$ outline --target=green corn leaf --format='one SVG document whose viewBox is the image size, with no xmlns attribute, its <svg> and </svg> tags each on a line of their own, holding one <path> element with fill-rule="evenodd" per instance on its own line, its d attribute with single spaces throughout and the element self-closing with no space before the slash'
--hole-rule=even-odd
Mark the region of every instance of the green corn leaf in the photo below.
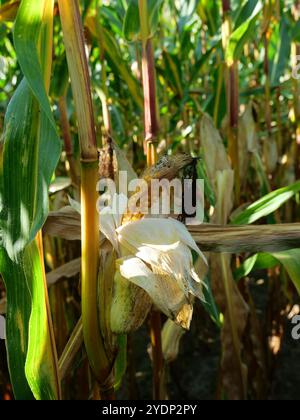
<svg viewBox="0 0 300 420">
<path fill-rule="evenodd" d="M 238 8 L 238 13 L 235 19 L 235 29 L 238 29 L 247 19 L 251 18 L 252 15 L 255 10 L 256 6 L 257 6 L 258 0 L 250 0 L 246 1 L 244 6 L 240 8 Z"/>
<path fill-rule="evenodd" d="M 14 32 L 14 44 L 20 66 L 29 86 L 37 99 L 41 108 L 44 112 L 52 126 L 55 135 L 54 139 L 57 139 L 55 122 L 54 121 L 49 102 L 47 93 L 45 88 L 43 70 L 42 66 L 43 56 L 40 57 L 38 44 L 43 32 L 42 22 L 43 12 L 45 8 L 45 1 L 35 1 L 23 0 L 17 16 Z M 41 39 L 43 42 L 43 49 L 48 47 L 47 43 L 47 39 Z"/>
<path fill-rule="evenodd" d="M 251 224 L 262 218 L 267 216 L 271 214 L 280 208 L 284 204 L 298 193 L 300 192 L 300 181 L 299 181 L 289 186 L 279 189 L 268 194 L 262 198 L 251 205 L 231 221 L 231 224 L 238 225 L 247 224 Z"/>
<path fill-rule="evenodd" d="M 103 27 L 103 39 L 105 51 L 108 56 L 118 70 L 121 76 L 126 83 L 130 92 L 138 106 L 142 109 L 143 105 L 143 101 L 140 89 L 138 84 L 136 80 L 132 75 L 126 63 L 122 57 L 121 53 L 118 46 L 115 41 L 111 34 Z"/>
<path fill-rule="evenodd" d="M 262 4 L 260 1 L 256 6 L 251 16 L 238 27 L 231 35 L 229 41 L 228 46 L 225 53 L 226 58 L 226 62 L 230 65 L 235 61 L 239 59 L 243 51 L 244 45 L 256 34 L 255 27 L 256 21 L 260 14 L 262 8 Z"/>
<path fill-rule="evenodd" d="M 209 50 L 198 59 L 193 67 L 191 74 L 190 81 L 191 85 L 201 73 L 202 70 L 204 72 L 203 67 L 204 69 L 209 65 L 209 61 L 213 52 L 219 47 L 221 46 L 221 42 L 219 39 L 215 42 L 214 42 L 212 47 L 208 49 Z"/>
<path fill-rule="evenodd" d="M 271 85 L 278 85 L 280 82 L 280 78 L 283 74 L 288 65 L 290 59 L 291 43 L 291 37 L 287 20 L 282 19 L 280 27 L 280 30 L 278 34 L 278 39 L 276 45 L 276 53 L 274 58 L 274 62 L 272 64 L 271 81 Z"/>
<path fill-rule="evenodd" d="M 292 250 L 287 251 L 283 252 L 280 252 L 272 254 L 274 258 L 276 258 L 283 266 L 287 272 L 291 279 L 298 293 L 300 294 L 300 249 L 294 249 Z"/>
<path fill-rule="evenodd" d="M 202 22 L 206 24 L 208 27 L 209 32 L 211 36 L 215 35 L 218 29 L 220 21 L 220 10 L 219 6 L 217 2 L 213 2 L 209 0 L 199 0 L 198 2 L 197 9 L 197 13 L 200 17 Z"/>
<path fill-rule="evenodd" d="M 221 314 L 219 308 L 218 308 L 214 297 L 211 288 L 211 282 L 210 275 L 207 275 L 204 280 L 206 287 L 203 287 L 203 291 L 204 297 L 203 305 L 205 309 L 215 324 L 216 324 L 220 329 L 222 325 L 221 318 Z"/>
<path fill-rule="evenodd" d="M 189 28 L 190 28 L 195 20 L 195 12 L 197 7 L 198 1 L 199 0 L 191 0 L 187 1 L 185 0 L 181 0 L 178 5 L 180 10 L 178 24 L 178 28 L 181 35 Z"/>
<path fill-rule="evenodd" d="M 280 264 L 284 267 L 290 277 L 300 295 L 300 249 L 292 249 L 292 250 L 274 253 L 270 254 L 268 253 L 264 253 L 256 254 L 247 259 L 234 273 L 235 280 L 237 281 L 244 277 L 249 275 L 252 271 L 256 270 L 267 269 L 273 268 Z"/>
<path fill-rule="evenodd" d="M 65 53 L 61 56 L 57 58 L 54 64 L 53 75 L 51 82 L 51 96 L 57 99 L 66 95 L 67 90 L 69 85 L 69 75 L 66 57 Z"/>
<path fill-rule="evenodd" d="M 123 334 L 125 335 L 120 335 L 117 337 L 118 349 L 118 353 L 116 359 L 114 368 L 115 370 L 115 382 L 114 386 L 117 391 L 120 388 L 124 374 L 126 373 L 127 365 L 127 335 Z"/>
<path fill-rule="evenodd" d="M 105 19 L 108 25 L 112 28 L 114 32 L 120 36 L 124 35 L 123 34 L 123 23 L 118 14 L 117 7 L 115 6 L 106 6 L 102 5 L 100 8 L 100 12 L 101 16 Z M 126 13 L 122 9 L 121 14 L 122 12 Z"/>
<path fill-rule="evenodd" d="M 124 60 L 121 53 L 120 49 L 116 42 L 114 38 L 111 34 L 106 28 L 102 27 L 101 30 L 101 34 L 102 38 L 101 42 L 104 48 L 106 56 L 110 61 L 113 65 L 117 72 L 123 79 L 127 85 L 129 91 L 139 108 L 143 110 L 143 96 L 142 98 L 140 87 L 137 81 L 133 76 L 127 64 Z M 85 22 L 89 29 L 92 35 L 96 38 L 98 37 L 97 31 L 96 29 L 95 18 L 91 17 L 88 17 Z"/>
<path fill-rule="evenodd" d="M 8 302 L 7 327 L 7 347 L 9 366 L 14 393 L 17 399 L 29 399 L 33 396 L 37 399 L 58 399 L 60 392 L 57 371 L 57 358 L 52 332 L 42 254 L 38 247 L 35 237 L 45 221 L 48 211 L 48 188 L 60 155 L 60 141 L 57 135 L 47 93 L 51 70 L 53 12 L 54 2 L 50 0 L 23 0 L 16 19 L 14 37 L 17 57 L 25 77 L 19 85 L 8 107 L 5 119 L 3 153 L 3 171 L 1 181 L 1 194 L 4 205 L 1 223 L 4 251 L 0 268 L 5 282 Z"/>
<path fill-rule="evenodd" d="M 28 384 L 25 373 L 25 367 L 28 344 L 28 326 L 30 318 L 31 306 L 26 303 L 30 300 L 30 293 L 27 285 L 24 271 L 20 263 L 24 261 L 21 254 L 19 263 L 11 261 L 3 248 L 0 268 L 1 274 L 3 278 L 7 293 L 6 333 L 6 344 L 7 348 L 9 372 L 15 398 L 18 399 L 29 400 L 34 398 L 31 390 Z"/>
<path fill-rule="evenodd" d="M 183 97 L 182 75 L 181 70 L 180 64 L 176 56 L 170 54 L 166 51 L 164 51 L 163 54 L 164 61 L 165 67 L 165 73 L 166 81 L 170 84 L 172 89 L 174 90 L 175 94 L 179 95 L 179 97 Z"/>
<path fill-rule="evenodd" d="M 273 268 L 279 264 L 277 259 L 270 254 L 266 253 L 260 253 L 252 256 L 245 260 L 243 264 L 237 269 L 235 270 L 234 275 L 235 280 L 237 281 L 249 275 L 252 271 L 257 270 Z"/>
<path fill-rule="evenodd" d="M 124 36 L 128 42 L 137 41 L 140 39 L 140 24 L 139 7 L 138 0 L 130 0 L 127 11 L 125 16 L 123 30 Z M 153 36 L 157 28 L 158 23 L 159 19 L 159 12 L 164 0 L 148 0 L 148 17 L 149 37 Z"/>
<path fill-rule="evenodd" d="M 34 241 L 20 253 L 18 262 L 12 262 L 5 253 L 1 268 L 1 272 L 5 281 L 7 293 L 7 316 L 6 321 L 7 347 L 9 358 L 9 367 L 14 393 L 16 399 L 31 399 L 35 398 L 41 400 L 53 400 L 58 398 L 58 391 L 59 386 L 55 372 L 55 362 L 52 356 L 52 347 L 48 324 L 48 316 L 45 298 L 45 284 L 41 283 L 43 279 L 43 269 L 36 241 Z"/>
</svg>

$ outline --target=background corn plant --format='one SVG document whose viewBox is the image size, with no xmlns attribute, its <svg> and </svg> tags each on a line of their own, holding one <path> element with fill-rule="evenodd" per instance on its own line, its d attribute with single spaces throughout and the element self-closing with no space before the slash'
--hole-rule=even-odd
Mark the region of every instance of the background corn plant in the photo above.
<svg viewBox="0 0 300 420">
<path fill-rule="evenodd" d="M 213 387 L 210 396 L 233 399 L 264 398 L 269 395 L 276 360 L 282 345 L 287 315 L 296 314 L 300 288 L 299 215 L 300 168 L 299 151 L 299 82 L 297 78 L 300 35 L 300 3 L 296 0 L 241 1 L 169 0 L 56 1 L 23 0 L 19 1 L 0 1 L 0 77 L 1 185 L 0 314 L 6 317 L 6 347 L 1 343 L 0 388 L 3 399 L 113 398 L 115 390 L 120 397 L 137 398 L 139 383 L 135 366 L 142 354 L 147 361 L 146 344 L 152 342 L 151 354 L 154 398 L 164 397 L 174 389 L 174 367 L 184 363 L 182 354 L 174 365 L 181 343 L 209 339 L 212 330 L 218 351 L 217 368 L 212 366 Z M 145 328 L 135 333 L 111 338 L 100 333 L 98 325 L 97 278 L 99 266 L 99 234 L 96 207 L 96 181 L 105 174 L 103 161 L 98 174 L 98 151 L 101 147 L 106 152 L 113 148 L 120 168 L 140 174 L 147 164 L 156 163 L 156 153 L 173 155 L 181 151 L 199 157 L 198 176 L 205 179 L 205 225 L 190 230 L 202 250 L 208 252 L 209 268 L 198 267 L 208 286 L 204 308 L 196 306 L 193 331 L 183 336 L 183 330 L 153 310 L 146 323 L 149 327 L 149 340 Z M 254 287 L 258 272 L 266 288 Z M 106 319 L 105 299 L 101 306 L 100 319 Z M 81 220 L 74 207 L 81 197 Z M 104 259 L 100 256 L 100 273 Z M 150 364 L 144 370 L 150 375 Z M 198 397 L 191 389 L 189 396 Z M 260 299 L 267 301 L 261 308 Z"/>
</svg>

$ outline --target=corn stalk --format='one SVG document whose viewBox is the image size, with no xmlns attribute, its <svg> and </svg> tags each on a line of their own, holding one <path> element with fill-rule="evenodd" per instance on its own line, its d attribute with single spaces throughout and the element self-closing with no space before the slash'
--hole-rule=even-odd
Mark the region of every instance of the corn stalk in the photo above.
<svg viewBox="0 0 300 420">
<path fill-rule="evenodd" d="M 239 91 L 238 68 L 238 61 L 235 60 L 231 62 L 226 61 L 226 85 L 227 97 L 228 131 L 229 155 L 230 156 L 235 175 L 235 197 L 236 205 L 239 205 L 240 201 L 240 179 L 239 156 L 238 122 L 239 118 Z M 230 0 L 222 0 L 223 12 L 222 41 L 224 51 L 227 50 L 228 45 L 232 31 L 231 4 Z"/>
<path fill-rule="evenodd" d="M 145 134 L 144 149 L 146 153 L 148 166 L 154 165 L 157 160 L 157 154 L 156 150 L 157 144 L 157 137 L 159 130 L 159 126 L 157 113 L 156 84 L 155 67 L 152 40 L 149 37 L 150 33 L 149 26 L 149 20 L 147 6 L 147 0 L 139 0 L 139 10 L 142 46 L 142 70 L 144 98 L 144 122 Z M 154 399 L 160 399 L 164 398 L 163 381 L 164 366 L 162 349 L 161 328 L 161 316 L 158 310 L 152 310 L 150 317 L 150 334 L 152 350 L 153 368 L 153 389 Z"/>
<path fill-rule="evenodd" d="M 300 175 L 300 98 L 299 100 L 300 95 L 299 80 L 294 77 L 292 81 L 293 85 L 293 99 L 294 105 L 293 103 L 295 118 L 296 140 L 295 149 L 296 175 L 298 179 Z M 291 46 L 292 52 L 292 67 L 296 69 L 299 63 L 300 50 L 300 46 L 298 42 L 294 41 Z M 300 16 L 300 1 L 296 0 L 294 6 L 293 14 L 295 22 L 299 22 Z"/>
<path fill-rule="evenodd" d="M 114 398 L 113 386 L 110 381 L 111 367 L 106 354 L 98 322 L 97 295 L 97 281 L 99 265 L 99 217 L 96 207 L 98 196 L 96 188 L 98 177 L 98 157 L 93 110 L 90 87 L 90 80 L 86 55 L 82 25 L 78 1 L 76 0 L 68 2 L 59 0 L 60 15 L 73 94 L 77 116 L 81 156 L 81 208 L 82 270 L 81 280 L 82 284 L 82 316 L 84 341 L 89 361 L 92 371 L 100 385 L 103 396 L 109 399 Z"/>
</svg>

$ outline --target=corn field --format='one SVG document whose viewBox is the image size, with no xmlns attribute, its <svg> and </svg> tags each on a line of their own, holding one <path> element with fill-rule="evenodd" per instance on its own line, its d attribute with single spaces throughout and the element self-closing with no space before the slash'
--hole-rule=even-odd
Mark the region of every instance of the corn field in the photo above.
<svg viewBox="0 0 300 420">
<path fill-rule="evenodd" d="M 300 343 L 300 0 L 0 0 L 0 400 L 234 400 L 299 399 Z M 168 191 L 169 207 L 162 201 Z"/>
</svg>

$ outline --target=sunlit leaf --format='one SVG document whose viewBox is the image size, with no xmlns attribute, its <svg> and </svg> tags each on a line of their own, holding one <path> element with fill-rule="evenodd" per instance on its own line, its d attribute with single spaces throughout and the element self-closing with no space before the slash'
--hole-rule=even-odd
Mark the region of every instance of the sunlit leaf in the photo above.
<svg viewBox="0 0 300 420">
<path fill-rule="evenodd" d="M 137 41 L 140 37 L 140 21 L 138 0 L 130 0 L 127 11 L 125 16 L 123 30 L 124 35 L 127 41 Z M 159 15 L 159 11 L 164 0 L 147 0 L 148 6 L 148 23 L 150 32 L 149 37 L 153 35 L 156 30 L 158 23 Z"/>
<path fill-rule="evenodd" d="M 269 194 L 263 197 L 251 205 L 244 211 L 232 220 L 231 223 L 236 225 L 243 224 L 250 224 L 255 222 L 260 219 L 269 215 L 279 209 L 282 205 L 295 196 L 300 190 L 300 181 L 287 187 L 282 188 L 272 192 Z"/>
<path fill-rule="evenodd" d="M 48 188 L 60 154 L 60 142 L 58 138 L 47 94 L 51 71 L 51 57 L 53 10 L 54 3 L 50 1 L 30 0 L 23 0 L 16 19 L 14 35 L 17 56 L 25 77 L 18 87 L 7 110 L 5 121 L 3 156 L 3 175 L 1 181 L 2 198 L 5 203 L 3 227 L 3 243 L 5 250 L 1 271 L 6 285 L 8 303 L 7 322 L 7 343 L 9 366 L 15 397 L 20 400 L 34 397 L 38 399 L 59 399 L 60 388 L 56 366 L 56 352 L 51 330 L 41 243 L 34 239 L 45 221 L 48 211 Z"/>
<path fill-rule="evenodd" d="M 255 36 L 256 32 L 255 33 L 255 28 L 256 22 L 260 14 L 262 7 L 261 1 L 259 1 L 252 14 L 252 15 L 237 28 L 234 31 L 230 36 L 228 46 L 226 52 L 226 62 L 230 65 L 235 61 L 239 59 L 241 54 L 242 54 L 245 43 Z"/>
</svg>

